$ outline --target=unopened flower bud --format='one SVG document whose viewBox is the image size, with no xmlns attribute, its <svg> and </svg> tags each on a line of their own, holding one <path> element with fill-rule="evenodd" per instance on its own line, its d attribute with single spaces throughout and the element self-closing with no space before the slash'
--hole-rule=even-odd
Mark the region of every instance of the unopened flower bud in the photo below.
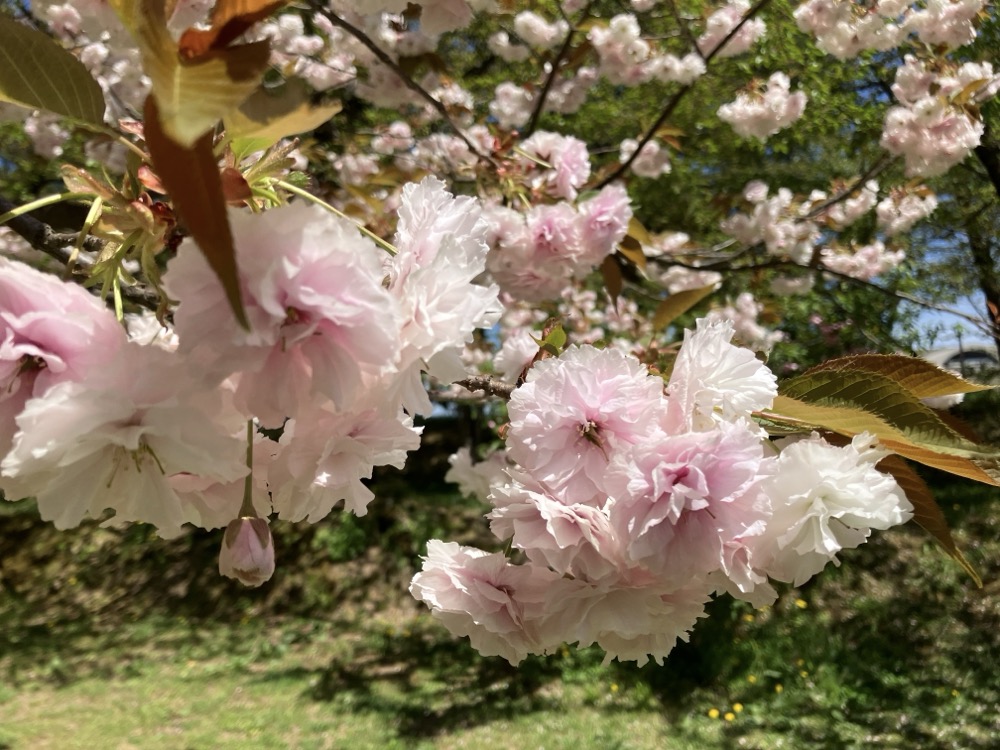
<svg viewBox="0 0 1000 750">
<path fill-rule="evenodd" d="M 226 528 L 219 558 L 219 571 L 224 576 L 237 579 L 246 586 L 257 587 L 271 578 L 275 569 L 275 560 L 273 539 L 266 519 L 243 517 L 231 521 Z"/>
</svg>

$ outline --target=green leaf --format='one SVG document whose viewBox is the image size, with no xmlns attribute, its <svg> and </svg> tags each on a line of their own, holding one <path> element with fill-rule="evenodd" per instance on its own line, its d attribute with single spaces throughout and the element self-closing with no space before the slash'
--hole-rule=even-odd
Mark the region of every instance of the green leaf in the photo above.
<svg viewBox="0 0 1000 750">
<path fill-rule="evenodd" d="M 82 122 L 102 126 L 104 122 L 105 104 L 101 88 L 80 61 L 47 35 L 0 14 L 0 99 L 33 109 L 41 109 Z"/>
<path fill-rule="evenodd" d="M 556 325 L 541 342 L 543 344 L 550 344 L 560 353 L 566 346 L 568 338 L 566 333 L 562 326 L 563 325 Z"/>
<path fill-rule="evenodd" d="M 865 432 L 873 434 L 886 449 L 917 462 L 990 485 L 1000 486 L 1000 457 L 995 449 L 984 448 L 970 455 L 956 455 L 941 451 L 939 446 L 924 446 L 876 414 L 852 405 L 831 405 L 811 403 L 779 394 L 774 400 L 772 407 L 759 413 L 764 420 L 804 430 L 825 430 L 849 437 Z"/>
<path fill-rule="evenodd" d="M 681 291 L 671 295 L 661 301 L 654 314 L 653 321 L 654 330 L 659 331 L 664 329 L 668 326 L 678 317 L 688 311 L 716 290 L 715 284 L 703 287 Z"/>
<path fill-rule="evenodd" d="M 642 245 L 631 235 L 627 235 L 618 247 L 618 252 L 639 269 L 645 270 L 647 265 L 647 260 L 642 249 Z"/>
<path fill-rule="evenodd" d="M 831 370 L 815 369 L 798 377 L 785 381 L 779 388 L 779 394 L 813 404 L 850 407 L 879 417 L 906 437 L 910 442 L 948 454 L 968 457 L 983 455 L 989 449 L 983 448 L 961 435 L 943 422 L 936 412 L 922 402 L 918 397 L 891 378 L 880 373 L 850 370 Z"/>
<path fill-rule="evenodd" d="M 981 391 L 992 390 L 994 386 L 972 383 L 951 372 L 920 358 L 898 355 L 865 354 L 830 360 L 810 369 L 803 373 L 803 377 L 822 370 L 851 371 L 860 371 L 874 373 L 886 376 L 919 398 L 925 398 Z"/>
<path fill-rule="evenodd" d="M 337 114 L 343 108 L 339 101 L 315 107 L 309 104 L 310 89 L 301 79 L 294 79 L 287 82 L 277 90 L 259 89 L 236 110 L 226 116 L 225 123 L 227 134 L 234 139 L 234 151 L 247 151 L 243 141 L 253 141 L 253 150 L 264 150 L 283 138 L 313 130 Z"/>
<path fill-rule="evenodd" d="M 132 36 L 142 56 L 144 71 L 151 81 L 151 91 L 157 102 L 161 128 L 170 139 L 181 146 L 192 147 L 206 133 L 212 130 L 218 122 L 242 104 L 258 87 L 269 62 L 270 50 L 267 40 L 226 47 L 231 35 L 221 28 L 213 30 L 204 41 L 184 54 L 168 31 L 163 0 L 110 0 L 112 7 Z M 227 12 L 222 20 L 225 27 L 233 20 Z"/>
</svg>

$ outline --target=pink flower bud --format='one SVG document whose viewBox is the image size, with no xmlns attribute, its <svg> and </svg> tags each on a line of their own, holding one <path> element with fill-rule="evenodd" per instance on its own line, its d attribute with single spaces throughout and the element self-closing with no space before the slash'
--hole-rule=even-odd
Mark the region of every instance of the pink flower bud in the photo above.
<svg viewBox="0 0 1000 750">
<path fill-rule="evenodd" d="M 237 579 L 246 586 L 255 587 L 259 586 L 271 578 L 275 569 L 275 560 L 273 539 L 266 519 L 244 517 L 231 521 L 226 528 L 219 558 L 219 571 L 224 576 Z"/>
</svg>

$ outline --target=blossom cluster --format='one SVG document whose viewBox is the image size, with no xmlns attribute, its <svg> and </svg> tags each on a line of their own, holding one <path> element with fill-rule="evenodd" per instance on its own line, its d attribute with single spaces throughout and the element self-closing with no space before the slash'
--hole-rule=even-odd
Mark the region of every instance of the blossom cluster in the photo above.
<svg viewBox="0 0 1000 750">
<path fill-rule="evenodd" d="M 836 559 L 838 551 L 864 543 L 872 529 L 885 529 L 910 519 L 913 508 L 894 479 L 874 468 L 885 453 L 864 433 L 845 446 L 834 446 L 817 435 L 771 443 L 750 416 L 769 407 L 776 392 L 774 375 L 747 350 L 731 345 L 732 324 L 700 321 L 696 331 L 687 333 L 667 385 L 637 360 L 614 349 L 572 346 L 559 357 L 539 361 L 510 400 L 505 458 L 474 474 L 468 456 L 456 457 L 454 475 L 481 494 L 485 481 L 492 481 L 490 529 L 525 558 L 519 564 L 501 554 L 432 539 L 421 572 L 414 577 L 410 589 L 454 635 L 467 636 L 481 654 L 502 656 L 515 665 L 528 654 L 552 652 L 565 642 L 600 646 L 610 659 L 659 662 L 689 633 L 713 593 L 727 592 L 760 606 L 776 597 L 768 579 L 802 584 Z"/>
<path fill-rule="evenodd" d="M 411 415 L 430 412 L 430 404 L 420 378 L 423 370 L 446 382 L 466 376 L 459 354 L 477 327 L 493 325 L 500 313 L 497 286 L 476 284 L 486 265 L 486 227 L 475 199 L 453 197 L 439 180 L 428 178 L 403 190 L 394 256 L 388 257 L 349 222 L 308 204 L 295 203 L 259 214 L 234 211 L 230 214 L 240 272 L 240 289 L 250 328 L 242 328 L 232 315 L 225 293 L 194 241 L 184 240 L 162 279 L 166 291 L 179 302 L 170 331 L 146 320 L 134 321 L 127 333 L 108 310 L 83 289 L 14 261 L 0 260 L 0 486 L 9 500 L 36 496 L 42 517 L 65 529 L 113 509 L 112 523 L 139 521 L 154 524 L 162 536 L 177 535 L 185 523 L 206 528 L 223 526 L 243 515 L 317 521 L 339 504 L 362 516 L 373 496 L 362 482 L 377 465 L 400 465 L 420 440 Z M 248 421 L 284 431 L 279 442 L 252 436 L 252 461 L 246 461 Z"/>
<path fill-rule="evenodd" d="M 486 0 L 332 0 L 328 4 L 282 7 L 241 37 L 268 44 L 272 78 L 301 83 L 313 98 L 354 97 L 374 113 L 364 131 L 328 150 L 284 140 L 267 153 L 235 155 L 227 137 L 216 144 L 225 168 L 247 174 L 276 153 L 286 158 L 230 216 L 246 327 L 231 316 L 232 289 L 226 292 L 191 238 L 149 264 L 168 317 L 127 316 L 125 325 L 80 287 L 6 258 L 34 259 L 23 245 L 1 232 L 0 285 L 0 489 L 9 500 L 36 496 L 42 517 L 65 529 L 91 517 L 110 523 L 149 522 L 165 537 L 191 526 L 226 529 L 219 570 L 254 586 L 275 570 L 267 518 L 317 522 L 338 506 L 363 516 L 374 496 L 364 482 L 378 465 L 401 466 L 421 438 L 413 419 L 433 411 L 424 382 L 453 385 L 479 367 L 513 384 L 505 446 L 476 464 L 467 450 L 452 457 L 449 478 L 492 504 L 489 527 L 511 556 L 433 540 L 411 589 L 451 631 L 514 663 L 567 642 L 600 645 L 612 659 L 661 661 L 722 591 L 759 605 L 775 596 L 769 580 L 801 584 L 871 533 L 907 520 L 913 510 L 895 481 L 874 466 L 886 454 L 867 434 L 837 446 L 816 435 L 772 441 L 753 419 L 775 396 L 775 377 L 749 349 L 767 351 L 785 336 L 766 327 L 765 307 L 749 289 L 732 289 L 686 334 L 667 381 L 648 366 L 666 342 L 636 299 L 586 283 L 596 269 L 643 284 L 652 305 L 684 292 L 721 286 L 725 248 L 870 281 L 904 261 L 894 238 L 934 211 L 938 198 L 916 182 L 886 189 L 873 179 L 800 195 L 753 179 L 720 224 L 728 240 L 713 248 L 681 231 L 650 235 L 633 221 L 632 184 L 699 169 L 697 136 L 663 120 L 717 60 L 750 52 L 768 31 L 759 5 L 740 0 L 667 14 L 656 0 L 631 0 L 602 17 L 597 5 L 577 0 L 505 14 L 494 32 L 480 40 L 512 78 L 469 88 L 440 65 L 458 30 L 499 7 Z M 843 60 L 869 50 L 900 49 L 892 102 L 871 101 L 886 110 L 881 146 L 904 161 L 908 176 L 934 177 L 962 161 L 980 142 L 985 129 L 977 106 L 1000 91 L 1000 78 L 987 62 L 952 62 L 950 52 L 973 41 L 986 0 L 805 0 L 795 12 L 795 22 L 827 52 Z M 29 9 L 88 69 L 105 93 L 108 123 L 135 137 L 150 81 L 126 29 L 103 0 L 38 0 Z M 635 138 L 609 140 L 594 148 L 559 128 L 586 103 L 593 91 L 639 86 L 672 95 L 659 121 Z M 805 69 L 794 92 L 789 74 L 764 69 L 716 113 L 740 136 L 764 141 L 802 118 L 809 96 Z M 19 119 L 39 156 L 56 159 L 73 131 L 57 116 L 0 105 L 0 117 Z M 309 203 L 287 202 L 276 174 L 314 171 L 336 217 Z M 211 0 L 177 0 L 166 22 L 170 37 L 210 21 Z M 85 153 L 108 173 L 127 172 L 123 144 L 102 136 L 86 143 Z M 560 357 L 540 356 L 539 330 L 554 314 L 570 344 Z M 112 227 L 117 198 L 145 210 L 152 193 L 132 194 L 132 170 L 94 231 Z M 803 293 L 821 273 L 772 279 L 774 295 Z M 440 178 L 459 178 L 481 197 L 455 197 Z M 113 271 L 122 279 L 135 271 L 131 257 Z M 143 143 L 129 139 L 134 161 Z"/>
<path fill-rule="evenodd" d="M 778 72 L 771 75 L 762 87 L 755 87 L 746 93 L 740 93 L 734 101 L 721 106 L 718 111 L 719 118 L 731 125 L 736 133 L 745 138 L 754 137 L 762 141 L 791 125 L 802 116 L 807 100 L 806 94 L 801 91 L 792 92 L 790 88 L 791 82 L 786 74 Z"/>
<path fill-rule="evenodd" d="M 557 298 L 572 280 L 587 275 L 611 253 L 625 236 L 632 213 L 628 194 L 620 184 L 611 184 L 593 197 L 574 206 L 564 202 L 536 205 L 525 214 L 502 206 L 491 206 L 486 211 L 491 224 L 490 251 L 486 265 L 502 290 L 518 299 L 536 302 Z"/>
<path fill-rule="evenodd" d="M 950 71 L 940 72 L 914 56 L 908 55 L 903 66 L 898 69 L 892 91 L 900 105 L 888 109 L 881 144 L 890 152 L 904 157 L 908 176 L 934 176 L 942 174 L 961 161 L 980 143 L 984 130 L 983 122 L 966 108 L 967 104 L 992 98 L 1000 88 L 1000 76 L 995 75 L 991 63 L 965 63 Z"/>
<path fill-rule="evenodd" d="M 815 35 L 819 48 L 841 59 L 851 58 L 866 50 L 884 51 L 899 46 L 910 34 L 914 34 L 922 44 L 955 48 L 971 43 L 976 37 L 974 22 L 986 6 L 985 0 L 931 0 L 919 6 L 909 0 L 882 0 L 864 4 L 834 0 L 808 0 L 796 9 L 795 18 L 799 28 Z"/>
<path fill-rule="evenodd" d="M 853 278 L 869 280 L 899 266 L 906 257 L 902 250 L 889 247 L 880 238 L 861 246 L 823 243 L 822 223 L 839 230 L 852 225 L 875 208 L 879 227 L 889 237 L 928 215 L 937 204 L 933 195 L 919 196 L 910 189 L 896 189 L 879 202 L 879 184 L 872 179 L 854 191 L 839 184 L 842 191 L 833 202 L 827 192 L 815 190 L 804 200 L 799 199 L 789 190 L 781 187 L 773 197 L 764 183 L 755 180 L 744 187 L 743 199 L 752 207 L 748 212 L 735 212 L 722 222 L 722 230 L 747 246 L 762 242 L 768 253 L 789 259 L 800 265 L 820 264 L 824 267 Z M 793 287 L 787 287 L 782 293 L 794 292 Z"/>
</svg>

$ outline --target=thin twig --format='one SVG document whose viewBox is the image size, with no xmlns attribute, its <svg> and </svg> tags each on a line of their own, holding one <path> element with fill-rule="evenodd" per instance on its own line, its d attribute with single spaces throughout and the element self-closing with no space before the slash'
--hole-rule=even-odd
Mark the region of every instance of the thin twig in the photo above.
<svg viewBox="0 0 1000 750">
<path fill-rule="evenodd" d="M 571 24 L 566 37 L 556 56 L 551 63 L 551 68 L 536 101 L 530 118 L 522 137 L 526 138 L 534 132 L 542 113 L 546 100 L 563 61 L 571 49 L 573 40 L 577 32 L 575 24 Z M 588 17 L 592 2 L 587 4 L 580 17 L 580 21 Z M 567 23 L 571 23 L 567 17 Z"/>
<path fill-rule="evenodd" d="M 4 225 L 20 236 L 35 249 L 68 266 L 73 259 L 73 250 L 78 240 L 78 234 L 57 232 L 49 225 L 28 215 L 22 215 L 11 219 Z M 159 306 L 159 297 L 148 289 L 133 287 L 122 287 L 121 292 L 122 296 L 131 302 L 155 312 Z M 81 249 L 99 254 L 107 244 L 97 237 L 89 236 L 83 239 Z M 0 213 L 5 213 L 18 207 L 0 195 Z M 75 262 L 83 261 L 84 257 L 77 255 Z"/>
<path fill-rule="evenodd" d="M 638 158 L 644 147 L 673 113 L 683 99 L 694 87 L 697 80 L 680 88 L 667 104 L 657 119 L 641 138 L 632 154 L 611 173 L 597 184 L 593 189 L 600 189 L 622 177 L 634 161 Z M 706 67 L 712 60 L 741 29 L 743 25 L 756 16 L 772 0 L 759 0 L 721 42 L 709 53 L 703 57 Z"/>
<path fill-rule="evenodd" d="M 474 376 L 456 382 L 455 384 L 463 387 L 471 392 L 482 391 L 489 395 L 495 396 L 508 401 L 516 387 L 512 384 L 508 384 L 494 379 L 488 376 Z"/>
<path fill-rule="evenodd" d="M 833 206 L 847 199 L 859 190 L 870 180 L 885 171 L 898 158 L 886 152 L 879 160 L 848 187 L 840 192 L 815 206 L 806 214 L 798 220 L 810 220 L 820 215 Z"/>
<path fill-rule="evenodd" d="M 451 117 L 443 103 L 436 99 L 406 73 L 401 68 L 397 62 L 374 42 L 365 32 L 342 18 L 321 3 L 314 0 L 310 4 L 313 10 L 360 41 L 379 61 L 393 71 L 407 87 L 432 106 L 448 125 L 479 159 L 486 161 L 495 168 L 499 168 L 497 162 L 490 156 L 481 152 L 474 142 L 458 126 Z"/>
<path fill-rule="evenodd" d="M 681 34 L 690 45 L 695 53 L 704 59 L 706 57 L 697 44 L 697 40 L 691 30 L 690 25 L 681 15 L 676 5 L 675 0 L 668 0 L 667 4 L 669 12 L 677 24 Z"/>
<path fill-rule="evenodd" d="M 985 332 L 989 331 L 982 319 L 947 306 L 925 300 L 905 292 L 888 289 L 868 280 L 862 279 L 818 265 L 805 265 L 789 260 L 774 259 L 732 267 L 723 261 L 706 265 L 696 265 L 687 263 L 668 257 L 647 258 L 648 262 L 666 266 L 672 265 L 695 271 L 724 271 L 728 273 L 750 273 L 765 269 L 785 269 L 789 268 L 804 271 L 817 272 L 874 290 L 886 296 L 909 302 L 918 306 L 952 315 L 965 320 Z"/>
</svg>

